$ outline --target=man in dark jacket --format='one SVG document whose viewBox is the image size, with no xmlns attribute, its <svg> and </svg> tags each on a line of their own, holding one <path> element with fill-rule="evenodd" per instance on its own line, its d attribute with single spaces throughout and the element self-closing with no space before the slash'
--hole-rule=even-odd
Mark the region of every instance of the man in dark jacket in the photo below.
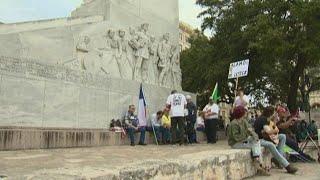
<svg viewBox="0 0 320 180">
<path fill-rule="evenodd" d="M 188 114 L 186 117 L 187 126 L 187 130 L 188 142 L 191 143 L 197 143 L 196 138 L 196 132 L 194 127 L 196 122 L 197 114 L 197 110 L 196 106 L 192 101 L 192 99 L 190 95 L 187 95 L 186 98 L 187 102 L 187 106 Z"/>
</svg>

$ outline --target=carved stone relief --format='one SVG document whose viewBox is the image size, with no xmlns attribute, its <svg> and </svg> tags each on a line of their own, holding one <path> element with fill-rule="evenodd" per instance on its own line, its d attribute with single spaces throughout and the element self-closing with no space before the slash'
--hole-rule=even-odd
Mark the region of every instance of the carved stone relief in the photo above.
<svg viewBox="0 0 320 180">
<path fill-rule="evenodd" d="M 149 29 L 150 25 L 145 23 L 136 28 L 130 27 L 127 31 L 123 29 L 116 30 L 108 29 L 106 35 L 99 39 L 103 39 L 103 44 L 96 47 L 98 43 L 94 42 L 96 38 L 91 38 L 88 36 L 81 36 L 76 46 L 78 69 L 91 72 L 105 74 L 112 77 L 140 81 L 151 84 L 159 85 L 167 87 L 181 87 L 181 73 L 179 59 L 179 47 L 175 45 L 170 44 L 170 36 L 168 32 L 158 39 L 154 36 L 149 34 Z M 88 58 L 95 54 L 96 58 Z M 90 43 L 90 48 L 88 47 Z"/>
</svg>

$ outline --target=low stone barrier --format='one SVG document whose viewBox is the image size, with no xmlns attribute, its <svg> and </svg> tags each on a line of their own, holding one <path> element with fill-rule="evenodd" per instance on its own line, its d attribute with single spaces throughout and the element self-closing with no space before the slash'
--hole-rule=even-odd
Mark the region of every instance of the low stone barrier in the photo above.
<svg viewBox="0 0 320 180">
<path fill-rule="evenodd" d="M 12 150 L 35 149 L 42 149 L 63 148 L 86 147 L 92 147 L 114 145 L 130 145 L 128 135 L 122 137 L 121 133 L 117 133 L 110 131 L 107 129 L 83 129 L 75 128 L 77 129 L 67 128 L 44 128 L 22 127 L 0 127 L 0 150 Z M 146 144 L 154 144 L 155 142 L 154 136 L 152 132 L 146 132 Z M 203 142 L 206 140 L 205 133 L 197 131 L 197 142 Z M 218 132 L 218 140 L 225 140 L 224 132 Z M 135 138 L 136 144 L 139 139 L 140 133 L 135 133 Z"/>
<path fill-rule="evenodd" d="M 153 159 L 141 159 L 140 161 L 128 163 L 125 162 L 121 165 L 116 165 L 112 168 L 107 168 L 102 165 L 93 167 L 89 166 L 85 163 L 83 163 L 83 168 L 74 168 L 70 167 L 66 168 L 62 167 L 50 169 L 39 170 L 27 175 L 30 180 L 37 179 L 50 179 L 51 177 L 63 179 L 79 179 L 102 180 L 131 180 L 138 179 L 145 180 L 149 179 L 156 180 L 160 180 L 164 179 L 169 180 L 207 180 L 211 179 L 218 180 L 235 180 L 242 179 L 256 175 L 256 170 L 253 164 L 249 150 L 236 150 L 226 149 L 224 150 L 210 150 L 191 153 L 178 155 L 174 158 L 168 158 L 164 157 L 161 159 L 157 158 Z M 265 156 L 270 159 L 268 154 Z"/>
</svg>

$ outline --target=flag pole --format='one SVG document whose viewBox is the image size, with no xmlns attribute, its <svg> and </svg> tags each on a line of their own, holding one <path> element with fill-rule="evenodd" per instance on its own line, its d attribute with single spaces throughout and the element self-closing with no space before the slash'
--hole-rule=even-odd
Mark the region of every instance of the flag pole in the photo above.
<svg viewBox="0 0 320 180">
<path fill-rule="evenodd" d="M 236 80 L 236 84 L 234 94 L 235 99 L 237 95 L 238 84 L 239 78 L 239 77 L 237 77 Z"/>
<path fill-rule="evenodd" d="M 154 126 L 152 122 L 152 120 L 150 120 L 151 125 L 153 133 L 155 138 L 156 143 L 157 147 L 159 145 L 158 142 L 155 131 Z M 148 115 L 149 115 L 150 118 L 150 113 L 148 108 L 146 110 Z M 142 84 L 141 85 L 142 87 Z"/>
<path fill-rule="evenodd" d="M 153 128 L 153 132 L 155 139 L 157 147 L 159 145 L 158 142 L 157 138 L 154 127 L 153 123 L 151 121 L 152 130 Z"/>
</svg>

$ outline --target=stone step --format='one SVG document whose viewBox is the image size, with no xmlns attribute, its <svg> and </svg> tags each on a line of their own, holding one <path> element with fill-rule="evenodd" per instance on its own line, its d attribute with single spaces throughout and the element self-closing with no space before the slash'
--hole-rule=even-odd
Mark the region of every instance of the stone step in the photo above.
<svg viewBox="0 0 320 180">
<path fill-rule="evenodd" d="M 153 145 L 132 147 L 128 146 L 115 146 L 88 148 L 58 149 L 23 151 L 0 151 L 0 164 L 1 168 L 0 173 L 5 175 L 10 179 L 90 179 L 94 180 L 111 179 L 115 180 L 140 179 L 153 179 L 158 180 L 163 179 L 172 180 L 225 179 L 241 179 L 253 176 L 256 171 L 252 163 L 249 150 L 238 150 L 230 149 L 226 141 L 220 141 L 214 145 L 201 144 L 184 146 L 169 145 L 167 146 L 157 146 Z M 269 162 L 268 158 L 269 154 L 265 154 L 265 162 Z"/>
</svg>

